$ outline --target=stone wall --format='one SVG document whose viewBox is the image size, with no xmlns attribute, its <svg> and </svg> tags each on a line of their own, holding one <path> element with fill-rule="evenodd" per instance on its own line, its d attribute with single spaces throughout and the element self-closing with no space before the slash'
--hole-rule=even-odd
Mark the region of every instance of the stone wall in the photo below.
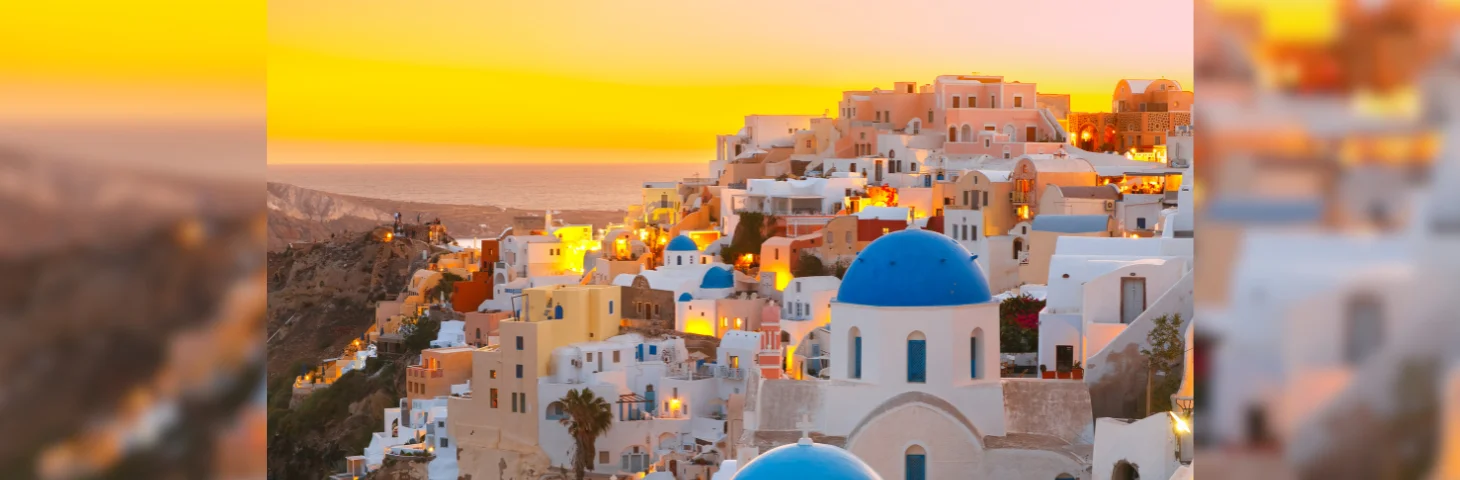
<svg viewBox="0 0 1460 480">
<path fill-rule="evenodd" d="M 1092 409 L 1090 394 L 1084 382 L 1034 379 L 1004 379 L 1003 384 L 1004 400 L 1007 432 L 1049 435 L 1074 443 L 1093 423 Z"/>
</svg>

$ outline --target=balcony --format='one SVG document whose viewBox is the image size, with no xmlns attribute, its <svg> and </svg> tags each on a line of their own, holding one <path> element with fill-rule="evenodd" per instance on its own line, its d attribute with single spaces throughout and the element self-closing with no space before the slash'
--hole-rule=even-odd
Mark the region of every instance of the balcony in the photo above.
<svg viewBox="0 0 1460 480">
<path fill-rule="evenodd" d="M 440 368 L 430 369 L 418 366 L 412 366 L 408 368 L 408 376 L 419 378 L 442 378 L 444 375 L 444 370 Z"/>
<path fill-rule="evenodd" d="M 663 200 L 658 201 L 652 201 L 645 204 L 645 207 L 658 209 L 659 208 L 678 208 L 679 202 L 675 201 Z"/>
<path fill-rule="evenodd" d="M 745 369 L 741 368 L 734 368 L 727 366 L 715 366 L 715 377 L 731 380 L 741 380 L 745 379 L 746 375 Z"/>
<path fill-rule="evenodd" d="M 1030 200 L 1029 192 L 1025 191 L 1015 191 L 1010 193 L 1010 200 L 1013 205 L 1025 205 L 1029 204 Z"/>
</svg>

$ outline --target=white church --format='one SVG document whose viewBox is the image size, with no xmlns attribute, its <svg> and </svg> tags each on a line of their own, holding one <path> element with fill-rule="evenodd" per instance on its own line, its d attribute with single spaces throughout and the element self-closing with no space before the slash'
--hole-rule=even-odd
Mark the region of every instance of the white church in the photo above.
<svg viewBox="0 0 1460 480">
<path fill-rule="evenodd" d="M 924 230 L 907 230 L 882 236 L 860 253 L 845 275 L 832 304 L 830 379 L 764 380 L 746 397 L 745 433 L 736 441 L 741 465 L 762 451 L 796 442 L 801 423 L 808 419 L 816 441 L 845 448 L 885 479 L 921 480 L 926 478 L 1073 479 L 1087 475 L 1091 454 L 1092 418 L 1088 391 L 1082 382 L 1001 378 L 999 367 L 999 311 L 973 255 L 948 237 Z"/>
</svg>

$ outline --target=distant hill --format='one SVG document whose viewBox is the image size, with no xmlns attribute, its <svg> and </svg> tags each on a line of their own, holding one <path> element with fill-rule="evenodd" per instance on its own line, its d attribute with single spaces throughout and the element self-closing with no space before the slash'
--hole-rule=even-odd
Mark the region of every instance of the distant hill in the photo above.
<svg viewBox="0 0 1460 480">
<path fill-rule="evenodd" d="M 543 215 L 543 211 L 481 206 L 415 203 L 328 193 L 287 184 L 267 183 L 269 250 L 280 250 L 291 242 L 307 242 L 323 240 L 347 232 L 363 232 L 380 225 L 392 223 L 394 213 L 399 212 L 408 223 L 415 223 L 419 214 L 421 220 L 433 220 L 439 218 L 454 238 L 466 238 L 496 235 L 509 226 L 513 217 L 523 215 Z M 577 224 L 589 223 L 599 227 L 622 220 L 625 211 L 567 210 L 554 215 L 566 223 Z"/>
</svg>

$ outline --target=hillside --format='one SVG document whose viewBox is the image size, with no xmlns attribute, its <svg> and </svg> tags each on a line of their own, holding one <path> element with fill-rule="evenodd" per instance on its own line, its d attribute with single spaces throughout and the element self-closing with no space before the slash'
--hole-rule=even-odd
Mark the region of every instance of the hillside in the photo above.
<svg viewBox="0 0 1460 480">
<path fill-rule="evenodd" d="M 459 238 L 497 235 L 510 224 L 513 217 L 525 215 L 543 215 L 543 211 L 482 206 L 415 203 L 335 194 L 279 183 L 267 183 L 267 194 L 269 249 L 273 251 L 282 250 L 289 242 L 304 242 L 324 240 L 347 231 L 362 232 L 379 225 L 392 223 L 394 213 L 399 212 L 404 220 L 414 223 L 417 219 L 432 220 L 439 218 L 453 236 Z M 625 211 L 579 210 L 558 211 L 555 216 L 570 224 L 592 224 L 596 227 L 622 221 Z"/>
</svg>

